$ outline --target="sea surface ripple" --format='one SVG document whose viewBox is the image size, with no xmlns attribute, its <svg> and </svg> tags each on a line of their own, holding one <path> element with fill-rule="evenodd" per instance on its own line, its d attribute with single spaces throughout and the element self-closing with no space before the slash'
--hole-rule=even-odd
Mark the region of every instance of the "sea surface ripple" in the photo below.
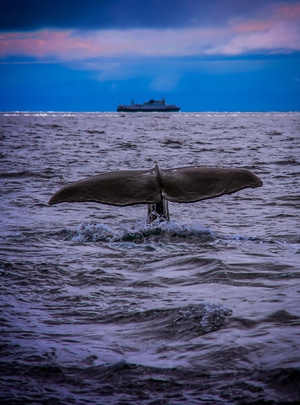
<svg viewBox="0 0 300 405">
<path fill-rule="evenodd" d="M 1 188 L 0 275 L 1 279 L 0 352 L 0 404 L 138 404 L 143 405 L 214 404 L 270 404 L 297 403 L 300 399 L 300 354 L 299 205 L 300 113 L 178 113 L 174 114 L 66 113 L 16 113 L 0 113 L 0 180 Z M 67 183 L 103 172 L 122 169 L 150 169 L 155 164 L 167 168 L 191 165 L 249 168 L 264 181 L 263 187 L 243 190 L 235 194 L 191 204 L 170 204 L 171 223 L 146 224 L 147 206 L 116 207 L 90 203 L 62 204 L 50 207 L 47 203 L 52 194 Z"/>
</svg>

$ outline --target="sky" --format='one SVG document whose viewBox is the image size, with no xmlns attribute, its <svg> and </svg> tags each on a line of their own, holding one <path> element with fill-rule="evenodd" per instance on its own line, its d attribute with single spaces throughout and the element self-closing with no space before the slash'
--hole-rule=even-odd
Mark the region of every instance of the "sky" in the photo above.
<svg viewBox="0 0 300 405">
<path fill-rule="evenodd" d="M 10 0 L 1 5 L 0 24 L 0 111 L 115 111 L 119 103 L 130 104 L 132 100 L 138 103 L 164 97 L 167 103 L 180 105 L 182 111 L 300 111 L 300 0 L 84 0 Z"/>
</svg>

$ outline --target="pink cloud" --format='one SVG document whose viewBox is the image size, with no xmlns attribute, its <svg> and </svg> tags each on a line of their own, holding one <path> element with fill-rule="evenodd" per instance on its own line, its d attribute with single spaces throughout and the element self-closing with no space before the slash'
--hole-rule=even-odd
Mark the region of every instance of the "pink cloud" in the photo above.
<svg viewBox="0 0 300 405">
<path fill-rule="evenodd" d="M 44 31 L 2 34 L 0 38 L 0 56 L 17 55 L 23 55 L 41 58 L 54 57 L 61 60 L 67 60 L 82 59 L 94 57 L 102 57 L 131 55 L 154 56 L 176 56 L 191 55 L 202 53 L 205 47 L 209 47 L 214 40 L 221 35 L 221 31 L 201 29 L 163 30 L 135 29 L 133 30 L 109 30 L 84 32 L 72 31 Z"/>
<path fill-rule="evenodd" d="M 235 31 L 240 32 L 251 32 L 264 31 L 270 28 L 271 26 L 271 22 L 269 21 L 257 20 L 259 21 L 246 21 L 239 24 L 235 27 Z"/>
<path fill-rule="evenodd" d="M 276 6 L 275 12 L 282 18 L 289 19 L 293 20 L 298 19 L 299 22 L 300 16 L 300 4 L 280 4 Z"/>
<path fill-rule="evenodd" d="M 272 27 L 266 31 L 249 32 L 240 34 L 233 37 L 229 42 L 222 45 L 221 47 L 214 49 L 212 53 L 217 54 L 226 54 L 235 55 L 258 51 L 267 51 L 273 53 L 283 52 L 286 53 L 293 51 L 300 51 L 300 30 L 283 24 L 277 24 L 276 26 Z"/>
<path fill-rule="evenodd" d="M 44 30 L 32 32 L 26 32 L 4 33 L 0 34 L 0 57 L 15 55 L 20 55 L 38 58 L 40 60 L 50 59 L 64 61 L 84 61 L 88 59 L 113 57 L 150 56 L 159 57 L 205 55 L 210 54 L 235 55 L 258 51 L 269 52 L 288 52 L 300 49 L 300 5 L 282 3 L 272 8 L 261 10 L 257 19 L 241 20 L 230 20 L 226 26 L 216 27 L 212 29 L 197 28 L 185 29 L 142 29 L 86 31 L 64 30 L 59 31 L 49 30 Z"/>
<path fill-rule="evenodd" d="M 260 18 L 256 20 L 239 21 L 231 20 L 229 26 L 232 33 L 231 37 L 228 41 L 224 41 L 221 45 L 214 48 L 210 53 L 221 54 L 229 54 L 236 55 L 250 52 L 261 51 L 266 51 L 271 53 L 282 52 L 286 53 L 300 50 L 300 5 L 290 4 L 280 4 L 271 9 L 264 9 L 265 18 Z"/>
<path fill-rule="evenodd" d="M 84 46 L 77 40 L 72 39 L 69 32 L 65 31 L 35 31 L 37 32 L 15 33 L 2 34 L 0 38 L 0 56 L 17 55 L 33 56 L 38 58 L 42 58 L 52 56 L 57 56 L 67 51 L 78 50 Z"/>
</svg>

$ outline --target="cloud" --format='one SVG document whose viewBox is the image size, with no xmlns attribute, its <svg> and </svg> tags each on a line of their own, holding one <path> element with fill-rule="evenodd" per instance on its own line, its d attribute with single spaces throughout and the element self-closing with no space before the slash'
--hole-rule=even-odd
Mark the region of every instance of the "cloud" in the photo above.
<svg viewBox="0 0 300 405">
<path fill-rule="evenodd" d="M 265 9 L 264 18 L 243 20 L 237 19 L 232 19 L 229 23 L 229 29 L 232 33 L 230 39 L 217 46 L 208 52 L 213 54 L 234 55 L 245 54 L 254 52 L 287 53 L 300 50 L 300 4 L 287 4 L 274 6 L 268 10 Z"/>
<path fill-rule="evenodd" d="M 113 58 L 146 57 L 187 57 L 211 55 L 245 55 L 249 53 L 286 53 L 300 50 L 300 4 L 294 4 L 286 3 L 269 6 L 247 17 L 243 14 L 237 14 L 216 27 L 200 27 L 196 26 L 175 28 L 147 28 L 82 30 L 68 29 L 49 29 L 21 32 L 5 32 L 0 34 L 0 57 L 23 56 L 36 58 L 42 61 L 48 58 L 59 62 L 73 61 L 102 60 Z"/>
<path fill-rule="evenodd" d="M 146 57 L 175 57 L 209 55 L 213 54 L 222 55 L 240 55 L 262 50 L 272 53 L 281 53 L 300 50 L 300 25 L 292 24 L 279 21 L 274 24 L 250 23 L 241 27 L 241 25 L 213 30 L 203 29 L 152 30 L 148 29 L 91 31 L 87 32 L 71 31 L 41 31 L 22 33 L 8 33 L 0 35 L 0 57 L 15 56 L 19 55 L 33 57 L 40 59 L 53 58 L 60 61 L 85 60 L 91 58 L 103 58 L 139 56 Z"/>
<path fill-rule="evenodd" d="M 233 55 L 238 55 L 256 52 L 263 53 L 288 53 L 300 50 L 300 28 L 295 26 L 289 25 L 283 23 L 279 23 L 265 30 L 238 32 L 232 39 L 208 52 L 212 54 Z"/>
<path fill-rule="evenodd" d="M 72 31 L 52 31 L 48 30 L 20 33 L 5 33 L 0 36 L 0 56 L 23 55 L 39 58 L 54 57 L 60 60 L 72 60 L 77 59 L 82 60 L 88 58 L 103 58 L 119 56 L 148 56 L 152 57 L 165 56 L 187 56 L 205 53 L 205 50 L 210 48 L 214 42 L 224 36 L 224 30 L 190 29 L 170 29 L 166 30 L 138 29 L 130 30 Z"/>
</svg>

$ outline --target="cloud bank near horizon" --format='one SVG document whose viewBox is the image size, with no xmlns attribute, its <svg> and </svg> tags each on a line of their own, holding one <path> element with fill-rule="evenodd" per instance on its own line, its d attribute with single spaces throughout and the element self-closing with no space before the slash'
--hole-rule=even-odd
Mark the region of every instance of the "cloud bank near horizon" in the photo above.
<svg viewBox="0 0 300 405">
<path fill-rule="evenodd" d="M 257 53 L 268 54 L 300 52 L 300 4 L 286 3 L 284 4 L 270 5 L 267 13 L 263 17 L 261 12 L 257 18 L 236 15 L 223 22 L 223 24 L 212 27 L 146 28 L 107 29 L 95 30 L 63 29 L 43 28 L 35 31 L 13 32 L 1 32 L 0 37 L 0 58 L 15 56 L 32 57 L 38 60 L 49 59 L 60 61 L 77 61 L 89 59 L 135 57 L 180 57 L 218 55 L 223 56 L 233 56 Z"/>
</svg>

